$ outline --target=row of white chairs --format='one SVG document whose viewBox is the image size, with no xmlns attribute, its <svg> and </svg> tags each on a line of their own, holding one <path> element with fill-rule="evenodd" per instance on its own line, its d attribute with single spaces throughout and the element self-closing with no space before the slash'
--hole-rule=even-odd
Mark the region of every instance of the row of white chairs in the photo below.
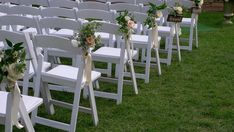
<svg viewBox="0 0 234 132">
<path fill-rule="evenodd" d="M 91 82 L 88 86 L 84 85 L 83 77 L 83 73 L 85 65 L 85 61 L 80 48 L 75 48 L 73 47 L 69 38 L 65 37 L 50 35 L 37 35 L 25 33 L 15 32 L 4 30 L 0 30 L 0 34 L 5 38 L 12 40 L 16 40 L 14 42 L 20 41 L 26 39 L 24 42 L 27 51 L 28 57 L 30 57 L 33 68 L 36 73 L 35 86 L 34 84 L 35 96 L 39 97 L 39 91 L 42 96 L 47 109 L 50 114 L 55 113 L 53 104 L 70 109 L 72 109 L 71 122 L 67 124 L 60 122 L 51 120 L 41 117 L 37 116 L 37 109 L 32 112 L 32 119 L 33 124 L 36 123 L 72 132 L 75 132 L 78 113 L 78 111 L 84 112 L 92 114 L 95 126 L 98 122 L 98 119 L 95 100 L 94 95 L 99 97 L 102 93 L 97 91 L 93 92 L 93 87 Z M 118 77 L 119 75 L 118 82 L 119 86 L 123 84 L 124 65 L 129 62 L 128 59 L 130 54 L 127 54 L 125 48 L 125 43 L 121 39 L 122 37 L 118 35 L 119 26 L 115 24 L 107 23 L 102 23 L 102 27 L 99 32 L 105 32 L 110 34 L 115 35 L 116 39 L 120 44 L 120 48 L 106 47 L 101 47 L 104 49 L 111 50 L 116 53 L 110 59 L 111 55 L 105 57 L 103 53 L 98 53 L 98 50 L 92 54 L 94 60 L 101 60 L 105 62 L 110 62 L 118 64 L 119 69 Z M 38 49 L 55 48 L 64 52 L 67 52 L 78 60 L 76 67 L 74 66 L 62 65 L 58 65 L 54 67 L 49 67 L 46 69 L 43 68 L 44 63 L 47 63 L 41 50 L 34 50 L 40 48 Z M 69 92 L 74 93 L 74 100 L 72 104 L 67 103 L 56 100 L 52 98 L 50 93 L 49 84 L 56 84 L 62 87 L 63 86 L 68 89 Z M 82 89 L 87 89 L 83 91 L 88 91 L 90 99 L 91 108 L 86 108 L 79 105 L 81 92 Z M 118 98 L 118 102 L 121 102 L 122 98 L 122 92 L 122 88 L 118 88 L 118 93 L 121 93 L 116 95 L 104 93 L 105 96 L 110 96 L 114 98 L 114 99 Z M 93 70 L 92 75 L 92 82 L 96 81 L 102 74 Z M 134 69 L 132 69 L 132 73 L 134 73 Z M 4 42 L 4 39 L 0 40 Z M 37 53 L 34 52 L 37 51 Z"/>
</svg>

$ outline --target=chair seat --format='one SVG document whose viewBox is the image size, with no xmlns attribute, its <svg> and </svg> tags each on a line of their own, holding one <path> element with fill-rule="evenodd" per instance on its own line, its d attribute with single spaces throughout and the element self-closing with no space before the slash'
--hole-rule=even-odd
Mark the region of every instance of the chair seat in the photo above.
<svg viewBox="0 0 234 132">
<path fill-rule="evenodd" d="M 79 69 L 79 68 L 74 67 L 66 65 L 59 65 L 46 72 L 43 72 L 42 75 L 42 79 L 43 81 L 58 84 L 66 86 L 74 87 L 77 80 L 77 76 Z M 101 75 L 101 73 L 100 72 L 92 71 L 92 73 L 91 77 L 92 81 L 94 81 L 98 79 Z M 82 82 L 83 84 L 85 83 L 83 82 Z"/>
<path fill-rule="evenodd" d="M 172 33 L 171 28 L 172 27 L 164 26 L 158 26 L 158 32 L 160 36 L 170 36 L 171 34 L 174 35 L 175 34 L 175 30 L 174 29 Z"/>
<path fill-rule="evenodd" d="M 74 31 L 73 30 L 65 29 L 61 29 L 52 33 L 51 34 L 65 37 L 70 37 L 74 35 Z"/>
<path fill-rule="evenodd" d="M 109 62 L 113 62 L 115 63 L 119 62 L 120 58 L 120 54 L 121 50 L 120 48 L 104 47 L 102 47 L 100 48 L 94 52 L 92 54 L 93 60 L 100 61 Z M 137 51 L 135 50 L 133 50 L 133 56 L 132 54 L 133 58 L 136 54 L 137 56 Z M 126 52 L 125 53 L 125 61 L 129 59 L 128 58 Z"/>
<path fill-rule="evenodd" d="M 109 33 L 97 32 L 95 34 L 96 36 L 100 35 L 101 39 L 105 40 L 109 40 Z M 113 40 L 116 40 L 115 36 L 113 36 Z"/>
<path fill-rule="evenodd" d="M 134 43 L 134 47 L 139 48 L 147 48 L 148 40 L 149 37 L 146 35 L 138 35 L 134 34 L 133 36 L 132 34 L 132 42 Z M 162 40 L 161 39 L 160 35 L 158 38 L 158 41 Z"/>
<path fill-rule="evenodd" d="M 28 29 L 24 29 L 23 32 L 28 33 L 35 33 L 36 34 L 37 33 L 37 29 L 35 28 L 26 28 Z"/>
<path fill-rule="evenodd" d="M 43 62 L 42 71 L 46 71 L 47 70 L 51 67 L 51 63 L 47 62 Z M 31 75 L 35 73 L 31 62 L 30 63 L 29 75 Z"/>
<path fill-rule="evenodd" d="M 181 24 L 182 27 L 190 27 L 190 26 L 192 23 L 192 19 L 190 18 L 183 18 Z M 195 21 L 194 20 L 193 27 L 195 25 Z"/>
<path fill-rule="evenodd" d="M 43 100 L 41 98 L 35 97 L 30 96 L 22 95 L 22 98 L 24 103 L 26 107 L 27 112 L 29 113 L 31 112 L 36 108 L 43 103 Z M 6 113 L 7 98 L 8 92 L 6 92 L 0 91 L 0 105 L 1 103 L 0 112 L 0 117 L 5 117 Z"/>
</svg>

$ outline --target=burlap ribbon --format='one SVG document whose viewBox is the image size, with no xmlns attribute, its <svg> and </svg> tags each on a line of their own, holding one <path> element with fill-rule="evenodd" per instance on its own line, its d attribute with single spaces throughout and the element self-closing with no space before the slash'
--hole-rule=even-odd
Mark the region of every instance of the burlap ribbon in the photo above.
<svg viewBox="0 0 234 132">
<path fill-rule="evenodd" d="M 83 79 L 84 79 L 86 85 L 89 85 L 91 82 L 92 68 L 92 57 L 90 53 L 86 53 L 88 54 L 84 55 L 85 63 L 84 71 L 83 75 Z"/>
<path fill-rule="evenodd" d="M 156 26 L 152 28 L 152 47 L 154 48 L 158 48 L 159 47 L 158 38 L 158 27 L 156 22 Z"/>
<path fill-rule="evenodd" d="M 23 128 L 23 127 L 19 122 L 18 120 L 19 106 L 21 98 L 20 90 L 18 86 L 17 82 L 14 82 L 14 88 L 12 92 L 12 109 L 11 113 L 12 121 L 13 125 L 14 125 L 19 129 Z"/>
</svg>

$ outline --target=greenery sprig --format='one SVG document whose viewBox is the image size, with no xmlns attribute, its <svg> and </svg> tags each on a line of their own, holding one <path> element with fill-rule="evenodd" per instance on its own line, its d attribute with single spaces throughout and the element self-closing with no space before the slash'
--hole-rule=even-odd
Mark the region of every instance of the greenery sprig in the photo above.
<svg viewBox="0 0 234 132">
<path fill-rule="evenodd" d="M 117 23 L 121 26 L 119 30 L 120 33 L 127 39 L 129 39 L 131 34 L 135 31 L 133 29 L 135 25 L 134 19 L 131 13 L 129 13 L 126 9 L 125 11 L 119 12 L 119 15 L 116 19 Z"/>
<path fill-rule="evenodd" d="M 10 41 L 11 40 L 6 39 L 6 44 L 10 47 L 4 50 L 0 51 L 0 83 L 4 80 L 6 79 L 7 81 L 14 82 L 23 77 L 25 69 L 26 69 L 26 64 L 25 60 L 26 56 L 26 53 L 23 46 L 23 42 L 18 43 L 14 44 Z"/>
<path fill-rule="evenodd" d="M 156 18 L 159 18 L 163 16 L 162 12 L 160 11 L 162 10 L 166 8 L 167 8 L 167 7 L 166 3 L 164 3 L 158 6 L 156 4 L 149 2 L 149 10 L 147 12 L 148 17 L 146 19 L 144 23 L 145 26 L 149 26 L 147 27 L 150 28 L 156 27 Z"/>
<path fill-rule="evenodd" d="M 95 46 L 100 44 L 101 42 L 100 36 L 95 36 L 95 32 L 96 32 L 99 27 L 100 29 L 101 24 L 97 22 L 89 22 L 91 23 L 84 24 L 81 29 L 79 33 L 74 33 L 73 37 L 72 38 L 72 45 L 75 47 L 81 47 L 82 49 L 85 53 L 86 54 L 88 53 L 88 49 L 92 47 L 94 48 Z"/>
</svg>

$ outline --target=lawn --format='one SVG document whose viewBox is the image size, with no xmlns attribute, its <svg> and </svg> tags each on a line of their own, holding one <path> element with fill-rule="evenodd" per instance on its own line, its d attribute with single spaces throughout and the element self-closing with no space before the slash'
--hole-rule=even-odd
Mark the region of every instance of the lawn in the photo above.
<svg viewBox="0 0 234 132">
<path fill-rule="evenodd" d="M 163 131 L 226 131 L 234 131 L 234 45 L 234 26 L 223 26 L 221 25 L 223 18 L 221 13 L 201 13 L 199 21 L 199 49 L 194 48 L 192 52 L 182 51 L 182 62 L 178 63 L 176 53 L 173 57 L 174 60 L 171 66 L 162 65 L 162 76 L 158 77 L 156 68 L 151 68 L 150 84 L 145 84 L 142 80 L 138 80 L 139 95 L 134 95 L 131 86 L 124 86 L 123 99 L 123 103 L 117 106 L 115 101 L 100 98 L 96 98 L 99 120 L 99 124 L 96 128 L 93 124 L 91 115 L 80 113 L 79 114 L 77 125 L 77 131 Z M 56 114 L 53 116 L 47 116 L 46 112 L 41 108 L 39 115 L 41 115 L 66 122 L 70 122 L 70 110 L 62 109 L 56 107 Z M 35 129 L 39 132 L 47 132 L 54 131 L 61 132 L 59 130 L 39 125 L 35 125 Z M 72 100 L 72 95 L 53 93 L 53 96 L 57 98 L 63 98 L 68 101 Z M 107 84 L 100 85 L 106 89 L 111 89 L 112 85 Z M 86 100 L 82 100 L 82 104 L 88 104 Z M 0 131 L 4 131 L 3 126 L 0 126 Z"/>
</svg>

